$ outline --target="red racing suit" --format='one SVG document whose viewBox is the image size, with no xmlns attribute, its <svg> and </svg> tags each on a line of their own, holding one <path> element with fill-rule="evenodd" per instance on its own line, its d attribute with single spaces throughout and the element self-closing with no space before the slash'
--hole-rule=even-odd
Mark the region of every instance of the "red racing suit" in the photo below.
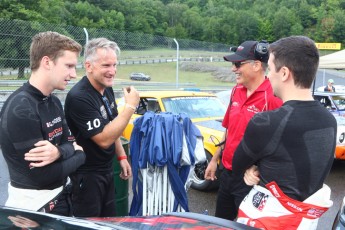
<svg viewBox="0 0 345 230">
<path fill-rule="evenodd" d="M 298 201 L 291 198 L 284 194 L 275 182 L 271 182 L 266 185 L 267 189 L 263 187 L 255 185 L 248 195 L 245 198 L 241 204 L 239 209 L 237 222 L 239 222 L 254 227 L 266 230 L 278 230 L 282 229 L 289 230 L 302 230 L 304 229 L 313 230 L 317 228 L 318 219 L 331 207 L 333 203 L 330 199 L 330 188 L 326 185 L 325 185 L 315 193 L 303 202 Z"/>
</svg>

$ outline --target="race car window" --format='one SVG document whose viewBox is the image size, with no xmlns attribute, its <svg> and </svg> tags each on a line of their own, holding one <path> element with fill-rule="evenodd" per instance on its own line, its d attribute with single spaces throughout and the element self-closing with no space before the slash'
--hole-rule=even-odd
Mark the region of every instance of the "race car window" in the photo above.
<svg viewBox="0 0 345 230">
<path fill-rule="evenodd" d="M 142 115 L 148 111 L 151 111 L 157 113 L 161 111 L 161 109 L 159 105 L 158 100 L 155 98 L 141 98 L 139 103 L 138 108 L 136 112 L 137 114 Z"/>
<path fill-rule="evenodd" d="M 145 98 L 141 98 L 139 102 L 139 104 L 137 110 L 136 109 L 136 114 L 141 115 L 145 114 L 147 111 L 147 100 Z"/>
<path fill-rule="evenodd" d="M 224 116 L 226 108 L 221 102 L 220 100 L 215 97 L 176 97 L 172 98 L 166 98 L 162 99 L 163 104 L 165 108 L 165 110 L 176 114 L 182 113 L 186 113 L 190 118 L 199 118 L 216 117 L 220 117 Z"/>
</svg>

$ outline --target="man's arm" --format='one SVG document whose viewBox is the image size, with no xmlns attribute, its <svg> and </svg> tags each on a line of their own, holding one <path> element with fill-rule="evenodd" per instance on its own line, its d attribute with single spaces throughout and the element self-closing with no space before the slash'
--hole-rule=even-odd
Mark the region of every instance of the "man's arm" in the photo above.
<svg viewBox="0 0 345 230">
<path fill-rule="evenodd" d="M 127 125 L 131 117 L 135 111 L 135 107 L 138 105 L 139 101 L 139 94 L 135 89 L 134 87 L 130 87 L 130 90 L 126 89 L 123 89 L 124 97 L 125 97 L 126 105 L 121 113 L 111 122 L 107 124 L 101 132 L 91 137 L 92 140 L 99 146 L 104 149 L 109 148 L 110 145 L 114 144 L 114 140 L 115 140 L 119 139 Z"/>
<path fill-rule="evenodd" d="M 72 140 L 74 139 L 70 131 L 66 121 L 61 103 L 59 99 L 53 96 L 53 103 L 60 108 L 60 115 L 62 119 L 62 133 L 61 137 L 55 140 L 51 140 L 56 144 L 54 144 L 46 140 L 40 141 L 34 144 L 34 148 L 33 148 L 28 152 L 24 155 L 26 161 L 32 161 L 32 167 L 42 167 L 51 163 L 61 158 L 63 159 L 67 159 L 74 155 L 74 150 L 78 149 L 83 151 L 82 147 L 75 144 L 77 143 L 72 144 Z"/>
<path fill-rule="evenodd" d="M 217 179 L 216 174 L 218 164 L 219 158 L 220 160 L 220 155 L 225 145 L 226 141 L 226 131 L 225 131 L 221 141 L 220 143 L 224 143 L 223 144 L 219 146 L 213 156 L 206 169 L 205 174 L 205 178 L 206 180 L 210 180 L 215 181 L 213 180 Z"/>
<path fill-rule="evenodd" d="M 132 170 L 130 165 L 127 159 L 127 157 L 126 153 L 124 149 L 120 138 L 118 138 L 115 142 L 116 155 L 117 159 L 118 160 L 121 167 L 120 179 L 121 178 L 125 180 L 126 180 L 132 176 Z"/>
<path fill-rule="evenodd" d="M 11 143 L 15 149 L 17 155 L 25 157 L 25 153 L 31 152 L 38 152 L 42 153 L 40 157 L 41 159 L 34 158 L 24 159 L 31 161 L 37 161 L 42 160 L 44 165 L 48 164 L 58 159 L 60 155 L 55 146 L 48 141 L 43 140 L 45 139 L 42 132 L 42 127 L 41 120 L 37 112 L 35 107 L 25 94 L 20 94 L 13 97 L 9 103 L 8 103 L 3 115 L 3 119 L 6 119 L 6 127 L 4 127 L 11 141 Z M 42 154 L 44 157 L 42 158 Z"/>
<path fill-rule="evenodd" d="M 247 155 L 248 154 L 244 151 L 243 144 L 243 139 L 237 148 L 234 154 L 232 165 L 232 170 L 235 176 L 236 175 L 243 175 L 244 172 L 255 163 L 255 159 Z"/>
<path fill-rule="evenodd" d="M 86 157 L 84 152 L 80 150 L 76 150 L 73 156 L 67 159 L 63 160 L 56 161 L 43 167 L 31 167 L 30 169 L 28 165 L 29 171 L 28 176 L 34 180 L 37 185 L 42 186 L 46 186 L 51 184 L 57 181 L 62 180 L 77 170 L 77 168 L 84 164 Z"/>
<path fill-rule="evenodd" d="M 32 148 L 29 152 L 25 153 L 24 158 L 26 161 L 30 161 L 30 167 L 42 167 L 51 163 L 55 161 L 60 158 L 60 153 L 57 147 L 45 139 L 34 144 L 34 148 Z"/>
<path fill-rule="evenodd" d="M 238 176 L 242 176 L 246 170 L 255 164 L 260 158 L 259 154 L 263 149 L 266 143 L 259 139 L 260 135 L 265 135 L 264 133 L 260 133 L 261 130 L 264 130 L 264 127 L 260 126 L 256 126 L 257 123 L 253 121 L 260 116 L 257 114 L 250 120 L 247 126 L 246 130 L 242 139 L 240 143 L 236 149 L 233 157 L 232 168 L 233 173 Z"/>
<path fill-rule="evenodd" d="M 66 152 L 64 157 L 61 158 L 63 159 L 67 159 L 73 156 L 74 155 L 76 150 L 80 150 L 83 151 L 82 147 L 76 144 L 76 142 L 73 142 L 73 147 L 71 142 L 69 142 L 64 144 L 58 147 L 54 145 L 48 141 L 44 140 L 45 141 L 40 141 L 35 144 L 35 148 L 31 149 L 29 152 L 25 153 L 24 158 L 27 161 L 31 161 L 29 165 L 31 167 L 42 167 L 47 165 L 55 161 L 60 158 L 63 154 L 61 152 L 63 151 Z M 66 148 L 68 148 L 68 154 L 66 154 L 67 152 Z M 65 148 L 62 150 L 62 146 Z"/>
<path fill-rule="evenodd" d="M 257 185 L 260 181 L 259 173 L 258 169 L 256 165 L 254 165 L 255 161 L 254 159 L 250 157 L 243 151 L 242 152 L 243 148 L 242 145 L 241 147 L 242 141 L 236 150 L 233 159 L 232 168 L 234 175 L 241 176 L 244 174 L 243 178 L 245 183 L 249 186 Z"/>
</svg>

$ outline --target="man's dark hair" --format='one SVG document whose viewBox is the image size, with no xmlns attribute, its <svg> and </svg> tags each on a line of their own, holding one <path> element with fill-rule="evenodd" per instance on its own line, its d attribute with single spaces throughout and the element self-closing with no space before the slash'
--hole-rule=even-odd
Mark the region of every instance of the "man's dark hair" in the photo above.
<svg viewBox="0 0 345 230">
<path fill-rule="evenodd" d="M 276 68 L 276 72 L 280 70 L 284 66 L 288 68 L 292 72 L 296 86 L 303 88 L 310 88 L 315 77 L 319 64 L 319 53 L 314 41 L 309 38 L 305 36 L 292 36 L 280 39 L 273 43 L 269 45 L 269 52 L 274 55 L 274 63 Z"/>
</svg>

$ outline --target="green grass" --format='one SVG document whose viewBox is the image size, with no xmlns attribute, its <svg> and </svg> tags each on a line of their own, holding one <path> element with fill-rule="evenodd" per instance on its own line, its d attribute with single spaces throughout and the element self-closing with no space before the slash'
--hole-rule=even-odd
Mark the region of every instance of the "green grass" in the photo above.
<svg viewBox="0 0 345 230">
<path fill-rule="evenodd" d="M 138 89 L 157 89 L 157 87 L 152 85 L 152 83 L 171 83 L 169 88 L 176 88 L 176 62 L 171 62 L 169 63 L 141 64 L 131 65 L 119 65 L 117 73 L 115 80 L 114 89 L 120 89 L 124 86 L 129 85 L 134 85 Z M 193 84 L 192 88 L 221 87 L 231 87 L 234 83 L 224 82 L 215 79 L 211 72 L 204 72 L 198 71 L 194 72 L 182 70 L 179 66 L 178 80 L 179 88 L 182 88 L 188 84 Z M 133 72 L 142 72 L 151 76 L 151 81 L 147 82 L 137 81 L 133 81 L 129 79 L 130 73 Z M 200 66 L 213 66 L 226 67 L 230 68 L 230 64 L 226 62 L 205 62 L 201 63 L 196 63 Z M 77 80 L 78 80 L 85 75 L 85 69 L 78 69 L 77 73 L 78 77 Z M 4 76 L 0 78 L 0 79 L 7 80 L 12 79 L 16 79 L 16 76 Z M 0 87 L 1 90 L 12 90 L 17 87 Z"/>
<path fill-rule="evenodd" d="M 173 86 L 176 86 L 177 77 L 176 70 L 176 62 L 170 62 L 168 63 L 140 64 L 129 65 L 119 65 L 115 83 L 114 89 L 119 89 L 123 87 L 123 84 L 133 85 L 139 89 L 143 89 L 152 88 L 151 84 L 157 82 L 169 83 Z M 234 84 L 227 82 L 223 82 L 216 79 L 212 76 L 212 72 L 193 71 L 184 71 L 179 66 L 178 79 L 178 83 L 182 85 L 187 83 L 191 83 L 195 85 L 195 87 L 201 88 L 206 87 L 230 87 Z M 136 60 L 155 60 L 166 57 L 169 59 L 177 57 L 176 56 L 175 44 L 172 44 L 172 48 L 168 49 L 160 48 L 147 50 L 129 51 L 124 50 L 120 52 L 119 61 L 127 60 L 131 61 Z M 207 57 L 207 58 L 211 57 L 221 59 L 227 53 L 221 52 L 214 52 L 195 50 L 179 50 L 179 56 L 181 59 L 186 58 Z M 129 78 L 131 72 L 142 72 L 151 76 L 151 81 L 147 82 L 131 81 Z M 196 64 L 203 66 L 217 66 L 230 68 L 230 63 L 221 61 L 222 62 L 199 62 Z M 0 80 L 13 80 L 18 78 L 15 74 L 11 76 L 0 76 Z M 78 80 L 85 74 L 85 69 L 77 69 Z M 0 87 L 1 90 L 12 89 L 17 87 Z M 26 79 L 28 79 L 31 73 L 25 73 Z M 79 62 L 83 62 L 82 57 L 81 57 Z M 184 61 L 180 61 L 181 64 Z"/>
<path fill-rule="evenodd" d="M 116 85 L 117 82 L 132 84 L 139 89 L 143 89 L 152 88 L 152 86 L 147 86 L 147 84 L 157 83 L 161 82 L 166 83 L 171 83 L 173 88 L 176 84 L 176 63 L 155 63 L 157 64 L 125 65 L 119 65 L 116 77 L 114 88 L 120 88 L 124 85 Z M 233 83 L 218 81 L 213 77 L 211 72 L 196 72 L 184 71 L 179 68 L 178 79 L 178 83 L 182 85 L 186 83 L 194 83 L 196 88 L 213 87 L 231 87 Z M 147 82 L 135 81 L 130 80 L 129 77 L 131 72 L 141 72 L 151 76 L 151 81 Z M 227 65 L 230 69 L 229 63 L 224 63 L 205 63 L 205 65 L 210 65 L 223 67 Z M 78 73 L 79 78 L 84 75 L 84 70 L 79 70 Z"/>
</svg>

